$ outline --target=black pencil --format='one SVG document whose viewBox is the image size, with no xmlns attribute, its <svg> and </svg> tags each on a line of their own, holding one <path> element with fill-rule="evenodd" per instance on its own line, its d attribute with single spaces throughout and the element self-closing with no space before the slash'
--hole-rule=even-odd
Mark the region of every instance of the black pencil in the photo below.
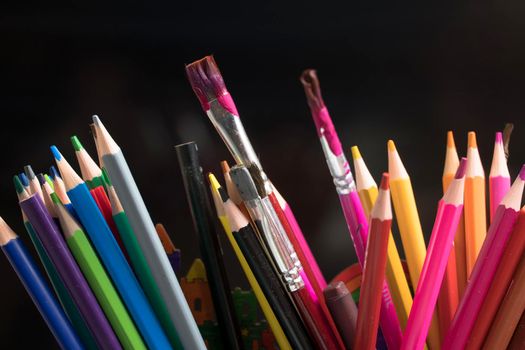
<svg viewBox="0 0 525 350">
<path fill-rule="evenodd" d="M 221 188 L 219 193 L 224 204 L 224 210 L 229 222 L 232 233 L 268 301 L 271 306 L 293 349 L 312 349 L 312 344 L 303 323 L 299 317 L 292 302 L 270 262 L 255 232 L 251 226 L 248 220 L 235 204 L 231 201 L 225 191 Z"/>
<path fill-rule="evenodd" d="M 205 265 L 211 293 L 219 328 L 225 345 L 225 349 L 243 349 L 243 344 L 240 329 L 233 306 L 230 286 L 228 282 L 222 256 L 222 251 L 219 241 L 216 221 L 213 215 L 201 167 L 199 162 L 197 145 L 194 141 L 176 146 L 177 155 L 187 197 L 194 224 L 198 237 L 203 261 Z"/>
</svg>

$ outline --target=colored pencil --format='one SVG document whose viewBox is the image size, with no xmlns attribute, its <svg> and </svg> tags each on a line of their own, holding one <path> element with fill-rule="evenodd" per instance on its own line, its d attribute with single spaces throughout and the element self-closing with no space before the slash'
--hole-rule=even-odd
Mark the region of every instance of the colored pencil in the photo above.
<svg viewBox="0 0 525 350">
<path fill-rule="evenodd" d="M 276 271 L 280 274 L 311 336 L 319 348 L 329 348 L 333 349 L 341 347 L 329 324 L 318 300 L 315 299 L 316 295 L 311 288 L 308 278 L 303 272 L 301 264 L 293 247 L 289 241 L 281 222 L 277 217 L 273 216 L 272 205 L 269 200 L 268 196 L 261 198 L 258 193 L 257 186 L 261 186 L 261 182 L 254 182 L 246 166 L 236 166 L 231 169 L 230 174 L 250 214 L 251 218 L 256 224 L 262 242 L 266 245 L 267 253 L 274 262 L 276 267 Z"/>
<path fill-rule="evenodd" d="M 426 248 L 415 199 L 410 178 L 403 164 L 393 141 L 389 140 L 387 145 L 388 149 L 388 166 L 390 178 L 390 186 L 393 206 L 405 254 L 412 285 L 414 289 L 418 286 L 420 275 L 422 271 L 426 254 Z M 434 314 L 428 334 L 428 344 L 431 349 L 440 349 L 440 344 L 441 340 L 439 330 L 439 323 L 436 312 Z"/>
<path fill-rule="evenodd" d="M 44 201 L 43 195 L 42 193 L 40 184 L 31 166 L 30 165 L 26 165 L 25 167 L 24 165 L 24 171 L 29 181 L 29 185 L 30 191 L 29 193 L 33 194 L 34 193 L 38 194 L 42 201 Z"/>
<path fill-rule="evenodd" d="M 449 254 L 447 266 L 444 274 L 440 292 L 437 303 L 437 309 L 439 321 L 440 334 L 443 339 L 450 326 L 459 302 L 460 284 L 461 286 L 461 294 L 464 290 L 466 282 L 465 251 L 464 226 L 463 211 L 461 211 L 453 247 Z M 460 162 L 457 153 L 452 131 L 447 132 L 447 144 L 444 170 L 442 178 L 443 194 L 445 194 L 450 184 L 453 180 Z"/>
<path fill-rule="evenodd" d="M 233 202 L 233 203 L 237 205 L 242 212 L 246 217 L 249 217 L 249 214 L 242 200 L 234 183 L 233 182 L 229 173 L 230 167 L 227 161 L 225 160 L 220 162 L 225 184 L 228 195 Z"/>
<path fill-rule="evenodd" d="M 132 271 L 88 189 L 85 183 L 75 172 L 56 147 L 52 145 L 51 150 L 66 187 L 67 193 L 75 208 L 81 223 L 85 229 L 101 260 L 135 323 L 148 346 L 154 348 L 170 348 L 169 343 L 142 290 Z"/>
<path fill-rule="evenodd" d="M 316 128 L 324 155 L 331 174 L 333 178 L 349 231 L 360 265 L 364 267 L 365 249 L 368 232 L 368 223 L 362 207 L 352 175 L 338 136 L 321 95 L 319 80 L 314 70 L 307 70 L 302 73 L 301 79 Z M 401 328 L 386 280 L 382 292 L 381 329 L 389 347 L 398 349 L 401 339 Z"/>
<path fill-rule="evenodd" d="M 198 237 L 202 258 L 205 265 L 213 302 L 222 336 L 222 340 L 228 349 L 241 349 L 243 346 L 240 328 L 233 307 L 230 288 L 222 256 L 222 249 L 220 245 L 215 223 L 212 219 L 211 208 L 199 160 L 197 144 L 192 142 L 175 146 L 185 189 L 187 200 L 189 204 L 194 226 Z"/>
<path fill-rule="evenodd" d="M 506 244 L 517 221 L 525 179 L 525 167 L 524 165 L 512 186 L 503 199 L 497 209 L 485 240 L 476 263 L 473 270 L 463 297 L 461 300 L 450 328 L 444 341 L 443 350 L 454 349 L 464 349 L 471 334 L 472 329 L 477 318 L 484 299 L 492 282 Z M 467 172 L 468 170 L 468 160 L 467 162 Z"/>
<path fill-rule="evenodd" d="M 507 164 L 503 142 L 503 137 L 501 132 L 497 132 L 495 139 L 494 150 L 489 177 L 490 214 L 490 220 L 492 221 L 493 216 L 496 209 L 506 193 L 509 189 L 511 184 L 511 180 Z"/>
<path fill-rule="evenodd" d="M 130 225 L 129 220 L 125 212 L 112 184 L 104 174 L 107 191 L 111 205 L 113 219 L 129 255 L 131 264 L 140 283 L 171 344 L 176 349 L 182 349 L 182 345 L 165 303 L 156 282 L 148 265 L 142 250 Z"/>
<path fill-rule="evenodd" d="M 205 349 L 205 344 L 178 282 L 163 248 L 145 204 L 142 198 L 121 150 L 109 134 L 97 116 L 93 116 L 99 149 L 104 166 L 119 197 L 130 224 L 144 255 L 166 305 L 169 305 L 168 309 L 171 319 L 174 324 L 183 346 L 189 349 Z"/>
<path fill-rule="evenodd" d="M 413 301 L 406 277 L 392 233 L 390 231 L 387 258 L 386 277 L 402 330 L 405 329 L 408 318 Z M 351 148 L 353 158 L 356 182 L 356 186 L 365 214 L 368 218 L 377 198 L 378 192 L 377 185 L 369 171 L 365 163 L 357 146 Z"/>
<path fill-rule="evenodd" d="M 442 280 L 447 266 L 449 254 L 453 247 L 454 238 L 462 211 L 464 191 L 464 180 L 466 168 L 466 158 L 462 158 L 454 179 L 449 186 L 443 197 L 438 204 L 438 208 L 432 233 L 431 241 L 418 286 L 414 297 L 414 301 L 401 347 L 404 350 L 423 350 L 440 290 Z"/>
<path fill-rule="evenodd" d="M 84 348 L 59 304 L 58 303 L 36 264 L 24 244 L 4 220 L 0 216 L 0 246 L 43 318 L 61 348 L 65 350 L 80 349 Z"/>
<path fill-rule="evenodd" d="M 68 196 L 67 195 L 64 183 L 61 178 L 59 173 L 54 166 L 51 166 L 50 169 L 51 178 L 53 182 L 53 189 L 61 201 L 64 206 L 77 221 L 79 216 L 77 216 L 73 206 Z"/>
<path fill-rule="evenodd" d="M 275 270 L 271 258 L 267 253 L 263 241 L 259 239 L 257 234 L 252 227 L 248 220 L 235 204 L 228 198 L 224 203 L 224 210 L 233 236 L 250 267 L 285 333 L 287 338 L 293 349 L 313 349 L 310 339 L 297 312 L 293 303 L 283 287 L 279 274 Z M 256 225 L 262 225 L 256 221 Z M 289 284 L 285 286 L 288 288 Z"/>
<path fill-rule="evenodd" d="M 88 187 L 91 194 L 118 244 L 125 257 L 129 261 L 128 255 L 117 228 L 112 216 L 112 211 L 111 204 L 105 190 L 102 170 L 98 166 L 89 155 L 76 135 L 71 137 L 71 142 L 74 148 L 76 157 L 81 170 L 82 178 Z"/>
<path fill-rule="evenodd" d="M 258 188 L 259 195 L 272 201 L 272 206 L 267 208 L 270 214 L 276 216 L 286 228 L 290 228 L 286 232 L 300 263 L 304 266 L 313 264 L 305 260 L 307 256 L 313 259 L 313 255 L 303 252 L 306 242 L 298 226 L 290 226 L 273 193 L 273 187 L 264 170 L 249 140 L 232 98 L 225 85 L 221 74 L 212 56 L 208 56 L 185 67 L 189 81 L 202 106 L 231 153 L 238 165 L 244 165 L 249 169 L 251 174 L 258 177 L 262 184 Z M 304 269 L 304 275 L 308 277 L 305 281 L 307 286 L 312 285 L 315 297 L 311 295 L 312 307 L 316 308 L 322 298 L 322 291 L 312 268 L 308 267 Z M 321 305 L 321 310 L 325 319 L 330 316 Z M 335 326 L 330 333 L 336 332 Z M 338 337 L 336 340 L 343 345 Z"/>
<path fill-rule="evenodd" d="M 506 349 L 509 344 L 525 310 L 525 299 L 523 296 L 525 289 L 525 256 L 522 256 L 519 264 L 514 274 L 512 283 L 509 288 L 504 298 L 494 319 L 483 346 L 483 349 L 489 350 L 494 349 Z"/>
<path fill-rule="evenodd" d="M 181 265 L 180 256 L 180 250 L 176 249 L 167 231 L 162 223 L 157 223 L 155 226 L 156 231 L 162 243 L 164 249 L 167 255 L 174 272 L 177 274 L 180 272 L 180 263 Z"/>
<path fill-rule="evenodd" d="M 465 228 L 466 250 L 467 279 L 469 279 L 486 235 L 486 213 L 485 190 L 485 176 L 478 149 L 475 132 L 468 132 L 467 170 L 465 184 L 465 201 L 464 206 Z"/>
<path fill-rule="evenodd" d="M 21 211 L 24 226 L 34 246 L 40 260 L 63 309 L 80 339 L 82 344 L 88 349 L 93 350 L 98 349 L 96 342 L 88 326 L 83 318 L 70 293 L 60 278 L 56 268 L 44 248 L 32 225 L 23 211 Z M 14 181 L 19 201 L 23 199 L 26 192 L 22 189 L 29 189 L 29 184 L 21 181 L 26 174 L 22 173 L 14 177 Z"/>
<path fill-rule="evenodd" d="M 222 225 L 228 239 L 233 249 L 247 279 L 253 291 L 269 325 L 275 337 L 280 349 L 292 349 L 292 348 L 273 310 L 265 296 L 244 255 L 235 239 L 231 230 L 225 207 L 233 205 L 235 206 L 218 182 L 214 175 L 210 173 L 208 176 L 210 184 L 210 189 L 218 217 Z M 231 216 L 240 214 L 233 209 L 229 209 Z"/>
<path fill-rule="evenodd" d="M 510 350 L 521 350 L 525 348 L 525 312 L 524 312 L 521 317 L 517 325 L 508 348 Z"/>
<path fill-rule="evenodd" d="M 53 200 L 62 228 L 66 242 L 88 282 L 120 341 L 124 349 L 146 349 L 139 333 L 114 287 L 91 245 L 83 230 L 63 205 L 58 197 L 55 193 L 51 193 L 50 195 Z M 44 187 L 44 192 L 49 194 L 50 188 L 46 184 Z"/>
<path fill-rule="evenodd" d="M 17 188 L 17 192 L 21 195 L 20 205 L 34 228 L 48 255 L 57 269 L 61 279 L 66 286 L 82 315 L 89 327 L 99 347 L 103 349 L 120 349 L 121 347 L 110 325 L 91 290 L 62 237 L 60 231 L 44 206 L 40 197 L 36 194 L 29 196 L 22 188 Z"/>
<path fill-rule="evenodd" d="M 23 185 L 27 192 L 29 185 L 29 180 L 27 176 L 24 172 L 21 172 L 18 176 Z"/>
<path fill-rule="evenodd" d="M 324 290 L 324 295 L 328 307 L 343 339 L 347 349 L 351 349 L 354 343 L 358 314 L 358 310 L 352 296 L 344 283 L 339 281 L 330 283 Z"/>
<path fill-rule="evenodd" d="M 492 283 L 480 309 L 479 315 L 476 319 L 471 335 L 468 340 L 467 349 L 479 349 L 482 345 L 498 310 L 512 280 L 516 268 L 525 249 L 525 208 L 522 208 L 519 213 L 518 219 L 515 227 L 509 239 L 497 269 Z"/>
<path fill-rule="evenodd" d="M 385 276 L 388 244 L 392 220 L 392 213 L 390 201 L 389 181 L 389 177 L 387 173 L 383 173 L 380 186 L 379 194 L 370 214 L 370 222 L 369 231 L 363 275 L 360 291 L 359 309 L 357 321 L 355 340 L 353 348 L 363 350 L 374 350 L 376 346 L 377 333 L 379 324 L 379 320 L 381 300 L 382 286 Z"/>
</svg>

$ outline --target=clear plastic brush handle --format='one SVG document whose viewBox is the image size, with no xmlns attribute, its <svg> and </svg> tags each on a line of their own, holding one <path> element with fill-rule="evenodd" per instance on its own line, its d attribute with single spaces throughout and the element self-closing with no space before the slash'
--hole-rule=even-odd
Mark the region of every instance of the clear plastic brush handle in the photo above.
<svg viewBox="0 0 525 350">
<path fill-rule="evenodd" d="M 340 194 L 344 195 L 356 190 L 355 183 L 347 160 L 343 152 L 338 157 L 333 153 L 324 135 L 319 138 L 320 140 L 321 146 L 331 175 L 337 192 Z M 323 131 L 321 128 L 321 132 Z"/>
</svg>

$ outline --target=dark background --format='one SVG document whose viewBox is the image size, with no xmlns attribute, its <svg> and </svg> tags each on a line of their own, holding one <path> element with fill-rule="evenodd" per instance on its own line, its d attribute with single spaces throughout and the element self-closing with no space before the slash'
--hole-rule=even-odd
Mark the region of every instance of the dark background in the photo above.
<svg viewBox="0 0 525 350">
<path fill-rule="evenodd" d="M 465 153 L 467 130 L 477 130 L 481 157 L 488 174 L 494 135 L 508 120 L 517 123 L 511 146 L 510 166 L 513 177 L 524 159 L 525 128 L 523 124 L 525 68 L 524 1 L 483 3 L 473 1 L 408 4 L 347 2 L 343 5 L 326 2 L 292 4 L 265 1 L 234 4 L 194 2 L 172 2 L 99 6 L 72 2 L 67 8 L 53 9 L 50 3 L 25 8 L 5 9 L 0 13 L 0 87 L 2 164 L 0 174 L 0 213 L 29 245 L 10 178 L 29 162 L 37 172 L 46 171 L 53 162 L 48 147 L 55 143 L 76 167 L 69 136 L 76 134 L 95 158 L 95 153 L 88 126 L 93 113 L 99 114 L 126 156 L 154 220 L 163 222 L 183 255 L 183 271 L 187 271 L 198 250 L 173 146 L 191 140 L 198 141 L 204 170 L 220 174 L 219 161 L 231 157 L 204 114 L 185 78 L 184 65 L 213 52 L 240 112 L 247 131 L 267 173 L 291 205 L 328 280 L 356 259 L 298 78 L 303 69 L 311 67 L 318 69 L 324 97 L 349 158 L 351 146 L 357 143 L 376 181 L 386 168 L 386 140 L 393 138 L 412 179 L 424 231 L 428 238 L 440 193 L 446 130 L 454 129 L 459 151 Z M 1 287 L 0 336 L 4 348 L 49 347 L 57 346 L 5 258 L 0 258 Z M 226 262 L 233 285 L 247 286 L 225 239 Z"/>
</svg>

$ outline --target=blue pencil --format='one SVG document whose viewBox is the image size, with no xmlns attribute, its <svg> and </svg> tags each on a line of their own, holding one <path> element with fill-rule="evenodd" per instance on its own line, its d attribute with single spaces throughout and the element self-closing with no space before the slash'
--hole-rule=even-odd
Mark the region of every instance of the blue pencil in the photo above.
<svg viewBox="0 0 525 350">
<path fill-rule="evenodd" d="M 37 307 L 48 326 L 62 349 L 84 349 L 70 323 L 42 275 L 30 254 L 23 243 L 0 216 L 0 246 L 23 284 L 26 290 Z"/>
<path fill-rule="evenodd" d="M 148 346 L 153 349 L 171 349 L 170 344 L 140 286 L 95 202 L 83 180 L 78 176 L 54 145 L 51 148 L 59 170 L 66 186 L 67 193 L 73 205 L 80 220 L 87 232 L 102 261 L 143 337 Z"/>
</svg>

